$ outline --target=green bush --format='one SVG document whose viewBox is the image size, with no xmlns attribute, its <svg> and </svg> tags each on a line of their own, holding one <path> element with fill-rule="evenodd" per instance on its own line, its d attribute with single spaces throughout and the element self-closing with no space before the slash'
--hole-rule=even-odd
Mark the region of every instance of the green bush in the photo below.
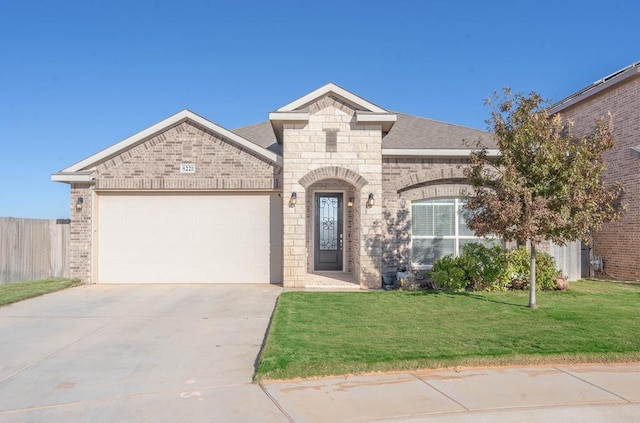
<svg viewBox="0 0 640 423">
<path fill-rule="evenodd" d="M 507 253 L 507 264 L 506 271 L 504 276 L 510 280 L 510 287 L 513 289 L 529 289 L 530 277 L 530 251 L 524 247 L 520 247 Z M 536 290 L 551 290 L 555 289 L 555 281 L 557 274 L 555 259 L 548 254 L 536 251 Z"/>
<path fill-rule="evenodd" d="M 505 251 L 498 245 L 488 246 L 478 243 L 464 245 L 462 254 L 458 257 L 445 256 L 436 261 L 429 276 L 432 281 L 438 288 L 455 291 L 475 291 L 479 290 L 496 291 L 505 291 L 509 289 L 528 289 L 530 273 L 529 251 L 523 247 L 510 251 Z M 536 252 L 536 290 L 551 290 L 555 288 L 556 269 L 555 260 L 549 254 Z"/>
<path fill-rule="evenodd" d="M 440 288 L 453 291 L 462 291 L 466 289 L 468 282 L 466 277 L 466 273 L 461 263 L 461 257 L 444 256 L 436 261 L 433 266 L 432 270 L 430 274 L 430 279 Z"/>
<path fill-rule="evenodd" d="M 467 288 L 469 290 L 507 291 L 508 283 L 502 275 L 507 263 L 505 250 L 499 245 L 487 246 L 480 243 L 472 243 L 464 245 L 460 260 L 468 281 Z"/>
</svg>

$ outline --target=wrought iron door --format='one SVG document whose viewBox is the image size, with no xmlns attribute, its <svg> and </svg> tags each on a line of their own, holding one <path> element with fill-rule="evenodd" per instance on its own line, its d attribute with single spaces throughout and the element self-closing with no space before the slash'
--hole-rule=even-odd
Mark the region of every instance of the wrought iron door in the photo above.
<svg viewBox="0 0 640 423">
<path fill-rule="evenodd" d="M 343 195 L 340 193 L 315 193 L 315 220 L 314 224 L 315 228 L 314 243 L 314 266 L 315 270 L 343 270 Z"/>
</svg>

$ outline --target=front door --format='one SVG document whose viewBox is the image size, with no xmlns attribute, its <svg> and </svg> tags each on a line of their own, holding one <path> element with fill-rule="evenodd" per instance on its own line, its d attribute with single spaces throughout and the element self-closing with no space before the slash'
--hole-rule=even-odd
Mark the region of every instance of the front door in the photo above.
<svg viewBox="0 0 640 423">
<path fill-rule="evenodd" d="M 314 265 L 315 270 L 343 270 L 343 194 L 339 193 L 315 193 L 315 200 Z"/>
</svg>

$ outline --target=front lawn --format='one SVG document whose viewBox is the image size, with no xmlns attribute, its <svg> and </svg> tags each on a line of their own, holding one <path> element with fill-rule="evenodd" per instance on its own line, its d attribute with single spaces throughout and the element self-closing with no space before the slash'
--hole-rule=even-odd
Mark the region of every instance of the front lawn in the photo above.
<svg viewBox="0 0 640 423">
<path fill-rule="evenodd" d="M 68 279 L 49 279 L 45 280 L 39 280 L 13 283 L 6 285 L 0 285 L 0 306 L 2 306 L 34 297 L 68 288 L 79 284 L 79 281 Z"/>
<path fill-rule="evenodd" d="M 273 379 L 336 375 L 368 372 L 456 366 L 631 361 L 640 361 L 640 285 L 603 282 L 583 281 L 571 283 L 568 292 L 538 292 L 539 309 L 528 309 L 528 291 L 459 293 L 439 292 L 367 292 L 357 293 L 287 292 L 280 296 L 256 374 L 256 379 Z"/>
</svg>

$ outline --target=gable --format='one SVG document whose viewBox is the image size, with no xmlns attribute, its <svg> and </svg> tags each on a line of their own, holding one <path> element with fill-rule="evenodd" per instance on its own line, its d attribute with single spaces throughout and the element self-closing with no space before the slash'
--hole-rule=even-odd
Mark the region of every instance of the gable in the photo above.
<svg viewBox="0 0 640 423">
<path fill-rule="evenodd" d="M 329 83 L 269 114 L 270 121 L 279 144 L 283 142 L 283 128 L 285 123 L 304 124 L 308 123 L 310 116 L 330 107 L 349 115 L 355 117 L 355 123 L 365 125 L 380 125 L 383 133 L 388 132 L 396 121 L 396 115 L 332 83 Z"/>
<path fill-rule="evenodd" d="M 340 102 L 350 105 L 351 109 L 379 113 L 387 113 L 386 110 L 340 87 L 333 83 L 329 83 L 300 98 L 278 109 L 277 112 L 305 111 L 312 103 L 317 103 L 319 99 L 329 96 Z"/>
<path fill-rule="evenodd" d="M 273 164 L 281 165 L 282 161 L 281 156 L 265 148 L 255 144 L 236 134 L 188 110 L 184 110 L 134 135 L 68 167 L 52 175 L 52 180 L 60 182 L 91 182 L 91 173 L 98 165 L 123 154 L 135 147 L 159 136 L 175 127 L 187 122 L 199 127 L 204 131 L 217 135 L 220 139 L 245 151 L 249 152 L 254 156 Z"/>
<path fill-rule="evenodd" d="M 280 167 L 249 150 L 231 142 L 218 135 L 199 126 L 190 121 L 184 121 L 149 139 L 122 152 L 95 166 L 93 174 L 96 189 L 275 189 L 279 188 Z M 187 165 L 192 168 L 186 173 L 181 165 Z"/>
</svg>

